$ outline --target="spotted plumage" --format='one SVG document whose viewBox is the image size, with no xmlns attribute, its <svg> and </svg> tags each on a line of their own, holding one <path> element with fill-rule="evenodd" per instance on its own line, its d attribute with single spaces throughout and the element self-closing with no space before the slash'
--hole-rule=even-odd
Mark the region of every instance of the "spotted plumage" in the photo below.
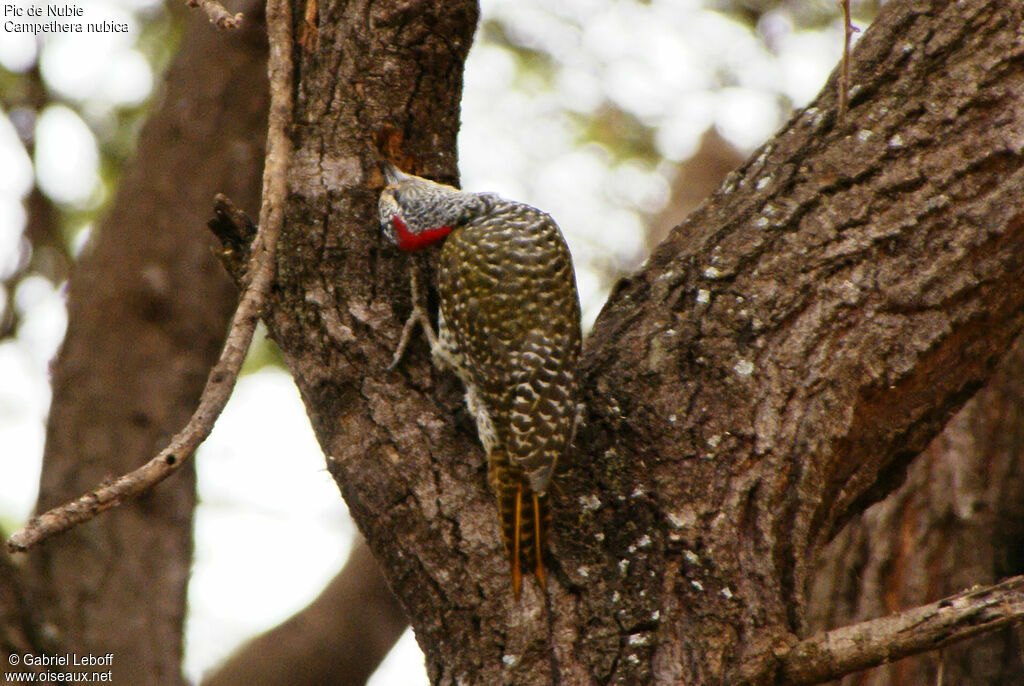
<svg viewBox="0 0 1024 686">
<path fill-rule="evenodd" d="M 522 568 L 532 569 L 543 585 L 548 519 L 548 492 L 555 463 L 563 457 L 574 434 L 577 413 L 575 376 L 581 343 L 579 302 L 570 253 L 555 222 L 545 212 L 492 194 L 469 193 L 387 167 L 388 185 L 381 195 L 379 208 L 382 230 L 393 243 L 406 250 L 420 249 L 443 239 L 438 268 L 439 321 L 436 337 L 423 310 L 418 306 L 411 317 L 425 326 L 437 364 L 453 369 L 466 387 L 466 401 L 488 458 L 489 481 L 496 497 L 516 596 L 520 591 Z M 400 356 L 410 328 L 408 324 L 395 358 Z"/>
</svg>

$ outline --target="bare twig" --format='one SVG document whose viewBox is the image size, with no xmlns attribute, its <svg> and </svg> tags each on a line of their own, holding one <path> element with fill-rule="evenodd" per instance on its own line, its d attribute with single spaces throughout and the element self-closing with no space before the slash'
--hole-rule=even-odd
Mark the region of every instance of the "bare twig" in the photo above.
<svg viewBox="0 0 1024 686">
<path fill-rule="evenodd" d="M 780 681 L 791 685 L 820 683 L 833 680 L 847 674 L 915 654 L 931 650 L 987 632 L 1006 627 L 1024 618 L 1024 576 L 1016 576 L 992 586 L 976 587 L 931 604 L 921 606 L 886 617 L 863 622 L 824 633 L 797 643 L 778 658 L 781 662 Z"/>
<path fill-rule="evenodd" d="M 844 45 L 839 82 L 839 106 L 838 117 L 841 121 L 848 108 L 850 51 L 852 35 L 860 30 L 852 24 L 851 17 L 850 0 L 838 0 L 843 13 L 844 31 Z"/>
<path fill-rule="evenodd" d="M 27 525 L 9 538 L 6 545 L 11 552 L 25 551 L 42 541 L 84 522 L 132 497 L 148 491 L 179 468 L 207 437 L 230 396 L 249 347 L 275 273 L 277 239 L 281 229 L 287 189 L 286 176 L 291 144 L 286 132 L 292 113 L 291 85 L 292 65 L 291 19 L 287 0 L 269 0 L 267 19 L 271 47 L 269 65 L 271 99 L 260 228 L 253 242 L 247 285 L 242 292 L 221 356 L 210 372 L 197 408 L 186 425 L 157 456 L 141 467 L 74 500 L 31 519 Z"/>
<path fill-rule="evenodd" d="M 243 18 L 243 13 L 238 13 L 233 15 L 217 0 L 186 0 L 188 6 L 193 8 L 198 7 L 202 8 L 209 18 L 210 22 L 215 24 L 220 29 L 235 29 L 239 27 Z"/>
</svg>

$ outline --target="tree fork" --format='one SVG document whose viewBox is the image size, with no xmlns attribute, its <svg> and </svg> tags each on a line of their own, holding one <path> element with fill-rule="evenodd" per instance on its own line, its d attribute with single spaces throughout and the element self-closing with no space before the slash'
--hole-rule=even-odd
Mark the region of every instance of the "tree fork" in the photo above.
<svg viewBox="0 0 1024 686">
<path fill-rule="evenodd" d="M 1010 286 L 1023 276 L 1024 211 L 1017 204 L 1022 172 L 1021 51 L 1002 3 L 929 3 L 889 3 L 851 55 L 848 114 L 838 121 L 836 82 L 726 182 L 723 189 L 655 251 L 644 270 L 619 285 L 594 329 L 583 368 L 589 410 L 554 503 L 555 568 L 544 595 L 528 584 L 518 605 L 505 594 L 500 544 L 482 471 L 482 456 L 453 384 L 431 370 L 421 341 L 398 372 L 385 371 L 408 309 L 406 260 L 381 246 L 374 210 L 381 180 L 373 144 L 382 133 L 414 172 L 453 181 L 459 78 L 472 12 L 466 5 L 389 7 L 318 4 L 321 25 L 317 48 L 299 57 L 296 156 L 279 280 L 268 315 L 269 326 L 300 388 L 333 476 L 416 628 L 433 682 L 716 683 L 759 654 L 772 655 L 802 631 L 803 591 L 810 562 L 836 526 L 896 485 L 899 471 L 987 376 L 1021 324 L 1022 293 Z"/>
</svg>

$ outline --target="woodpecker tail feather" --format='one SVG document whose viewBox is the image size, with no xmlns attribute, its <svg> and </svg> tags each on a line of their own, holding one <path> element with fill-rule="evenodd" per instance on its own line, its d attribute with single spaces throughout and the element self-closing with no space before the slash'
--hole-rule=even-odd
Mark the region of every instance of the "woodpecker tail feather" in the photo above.
<svg viewBox="0 0 1024 686">
<path fill-rule="evenodd" d="M 545 585 L 544 557 L 546 553 L 550 516 L 547 494 L 534 494 L 524 476 L 519 470 L 509 468 L 508 463 L 501 464 L 502 455 L 491 463 L 491 485 L 495 491 L 506 551 L 509 560 L 514 596 L 518 599 L 521 588 L 523 569 L 533 572 L 541 586 Z"/>
</svg>

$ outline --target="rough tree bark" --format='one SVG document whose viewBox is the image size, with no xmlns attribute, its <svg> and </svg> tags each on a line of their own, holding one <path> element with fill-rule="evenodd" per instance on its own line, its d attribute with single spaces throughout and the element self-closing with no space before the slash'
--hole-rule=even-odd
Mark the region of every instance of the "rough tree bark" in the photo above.
<svg viewBox="0 0 1024 686">
<path fill-rule="evenodd" d="M 906 481 L 896 492 L 855 518 L 825 549 L 811 585 L 809 622 L 812 629 L 823 630 L 906 609 L 976 584 L 986 584 L 1024 571 L 1024 470 L 1021 463 L 1024 447 L 1024 339 L 1019 337 L 988 386 L 974 397 L 909 469 Z M 848 677 L 842 683 L 848 686 L 915 686 L 919 684 L 952 684 L 970 686 L 1024 683 L 1024 638 L 1019 626 Z"/>
<path fill-rule="evenodd" d="M 212 361 L 216 358 L 235 299 L 233 287 L 214 256 L 204 226 L 212 196 L 218 191 L 232 192 L 247 207 L 258 206 L 266 114 L 266 34 L 255 6 L 247 30 L 219 36 L 202 16 L 189 12 L 183 50 L 168 72 L 163 103 L 147 123 L 138 142 L 138 159 L 122 180 L 118 196 L 70 279 L 68 334 L 54 366 L 54 395 L 49 418 L 38 511 L 56 505 L 147 460 L 190 415 Z M 4 645 L 5 650 L 43 654 L 113 655 L 113 683 L 181 684 L 185 598 L 191 560 L 194 475 L 191 471 L 111 516 L 93 521 L 31 553 L 19 578 L 33 610 L 31 644 Z"/>
<path fill-rule="evenodd" d="M 597 479 L 618 494 L 638 493 L 636 504 L 609 515 L 605 529 L 618 533 L 617 551 L 638 579 L 651 575 L 629 602 L 659 613 L 650 648 L 656 678 L 714 682 L 723 675 L 759 675 L 765 646 L 803 632 L 804 588 L 817 550 L 847 518 L 899 483 L 904 468 L 956 408 L 978 388 L 1021 324 L 1021 304 L 1016 284 L 1022 269 L 1021 149 L 1024 144 L 1024 111 L 1014 93 L 1021 82 L 1020 8 L 997 2 L 889 4 L 859 44 L 853 63 L 855 90 L 847 120 L 834 122 L 834 90 L 829 88 L 733 176 L 718 194 L 654 253 L 643 273 L 619 289 L 595 328 L 588 358 L 591 422 L 584 434 L 587 445 L 611 445 L 594 465 Z M 652 528 L 654 542 L 640 558 L 626 554 Z"/>
<path fill-rule="evenodd" d="M 555 520 L 555 568 L 545 595 L 531 584 L 518 604 L 512 600 L 480 450 L 452 379 L 432 371 L 421 343 L 397 373 L 384 371 L 408 306 L 405 258 L 382 245 L 373 213 L 381 181 L 372 140 L 408 171 L 452 181 L 460 72 L 477 11 L 473 3 L 318 3 L 319 38 L 299 54 L 291 194 L 269 323 L 307 405 L 318 438 L 355 517 L 410 616 L 435 683 L 714 683 L 772 679 L 773 651 L 804 633 L 805 587 L 818 550 L 844 522 L 897 485 L 906 466 L 956 409 L 982 385 L 1022 324 L 1024 253 L 1024 211 L 1018 199 L 1024 164 L 1024 48 L 1017 35 L 1022 9 L 1007 2 L 890 2 L 856 48 L 848 115 L 837 122 L 835 82 L 729 179 L 719 192 L 656 250 L 643 270 L 616 288 L 588 343 L 584 367 L 587 419 L 561 481 Z"/>
</svg>

